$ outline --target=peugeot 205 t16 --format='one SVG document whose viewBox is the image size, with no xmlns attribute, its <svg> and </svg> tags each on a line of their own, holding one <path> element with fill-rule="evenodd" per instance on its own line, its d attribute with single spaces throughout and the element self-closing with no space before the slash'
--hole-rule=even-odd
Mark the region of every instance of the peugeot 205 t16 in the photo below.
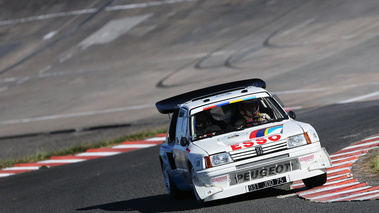
<svg viewBox="0 0 379 213">
<path fill-rule="evenodd" d="M 170 197 L 177 198 L 185 191 L 193 190 L 196 199 L 200 203 L 229 197 L 284 184 L 299 180 L 303 181 L 306 187 L 310 188 L 322 185 L 326 182 L 326 168 L 332 165 L 327 150 L 321 147 L 319 136 L 314 128 L 309 124 L 301 122 L 295 120 L 295 114 L 291 111 L 287 113 L 274 97 L 266 89 L 266 83 L 260 79 L 248 79 L 214 86 L 186 93 L 157 102 L 156 106 L 159 112 L 170 115 L 170 123 L 165 143 L 161 146 L 159 159 L 161 164 L 166 188 Z"/>
</svg>

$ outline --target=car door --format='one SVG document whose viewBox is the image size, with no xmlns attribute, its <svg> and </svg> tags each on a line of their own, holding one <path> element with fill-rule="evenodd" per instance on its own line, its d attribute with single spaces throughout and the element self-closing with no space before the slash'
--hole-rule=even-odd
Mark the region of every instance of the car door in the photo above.
<svg viewBox="0 0 379 213">
<path fill-rule="evenodd" d="M 185 181 L 190 182 L 190 178 L 188 164 L 188 158 L 187 145 L 182 147 L 181 142 L 182 139 L 185 138 L 187 139 L 188 129 L 188 110 L 184 108 L 183 108 L 181 109 L 180 109 L 177 121 L 176 132 L 174 149 L 175 163 L 177 169 Z"/>
</svg>

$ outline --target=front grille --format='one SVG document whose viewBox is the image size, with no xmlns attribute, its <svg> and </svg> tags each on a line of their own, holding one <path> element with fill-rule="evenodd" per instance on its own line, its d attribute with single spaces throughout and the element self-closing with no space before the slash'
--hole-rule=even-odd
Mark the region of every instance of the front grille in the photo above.
<svg viewBox="0 0 379 213">
<path fill-rule="evenodd" d="M 236 150 L 229 153 L 234 161 L 238 161 L 266 154 L 276 152 L 287 149 L 287 141 L 285 140 L 281 140 L 283 141 L 272 142 L 261 145 L 258 145 L 262 147 L 261 152 L 260 150 L 255 148 L 258 146 L 255 146 L 238 150 Z M 257 149 L 260 153 L 258 155 L 257 151 Z"/>
</svg>

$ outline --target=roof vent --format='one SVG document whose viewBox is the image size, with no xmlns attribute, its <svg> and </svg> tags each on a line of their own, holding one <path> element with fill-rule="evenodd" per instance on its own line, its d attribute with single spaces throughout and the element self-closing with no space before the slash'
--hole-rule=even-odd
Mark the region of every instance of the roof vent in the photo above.
<svg viewBox="0 0 379 213">
<path fill-rule="evenodd" d="M 203 100 L 204 104 L 205 102 L 209 102 L 211 100 L 209 99 L 205 99 Z"/>
<path fill-rule="evenodd" d="M 242 90 L 241 93 L 245 93 L 249 91 L 246 89 L 244 90 Z"/>
</svg>

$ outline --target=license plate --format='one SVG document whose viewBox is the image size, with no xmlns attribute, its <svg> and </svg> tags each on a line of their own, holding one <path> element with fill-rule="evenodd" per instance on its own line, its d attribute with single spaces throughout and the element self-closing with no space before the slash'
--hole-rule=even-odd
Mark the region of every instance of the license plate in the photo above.
<svg viewBox="0 0 379 213">
<path fill-rule="evenodd" d="M 282 177 L 274 179 L 273 179 L 257 183 L 253 184 L 247 186 L 248 192 L 256 191 L 257 190 L 271 187 L 283 184 L 287 182 L 286 177 Z"/>
</svg>

